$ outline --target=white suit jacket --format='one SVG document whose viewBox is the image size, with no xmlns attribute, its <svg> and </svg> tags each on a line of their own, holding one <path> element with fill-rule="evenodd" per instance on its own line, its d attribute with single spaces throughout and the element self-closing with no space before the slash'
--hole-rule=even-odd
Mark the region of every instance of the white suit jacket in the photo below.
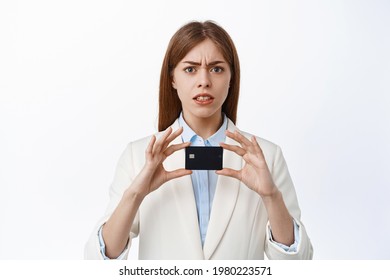
<svg viewBox="0 0 390 280">
<path fill-rule="evenodd" d="M 276 145 L 261 138 L 257 138 L 275 183 L 282 193 L 284 201 L 291 215 L 299 225 L 300 242 L 296 253 L 286 252 L 275 244 L 269 241 L 267 226 L 268 222 L 267 213 L 260 196 L 236 179 L 224 176 L 219 176 L 209 222 L 207 234 L 203 249 L 201 244 L 196 205 L 190 176 L 186 176 L 169 181 L 147 196 L 141 204 L 129 234 L 130 239 L 126 254 L 130 248 L 132 238 L 139 236 L 139 259 L 264 259 L 264 252 L 271 259 L 311 259 L 313 252 L 312 246 L 305 229 L 300 220 L 300 212 L 293 184 L 280 148 Z M 98 236 L 98 230 L 110 216 L 119 202 L 125 189 L 129 187 L 132 181 L 142 168 L 145 160 L 145 151 L 151 137 L 145 138 L 128 144 L 118 163 L 114 179 L 110 189 L 110 202 L 105 215 L 98 223 L 85 247 L 85 259 L 102 259 Z M 165 160 L 164 167 L 168 170 L 184 168 L 185 160 L 184 150 L 179 150 Z M 235 169 L 241 169 L 244 163 L 241 157 L 230 151 L 224 150 L 223 159 L 223 166 Z M 229 119 L 228 130 L 233 131 L 238 130 L 234 124 Z M 180 128 L 177 119 L 172 126 L 174 131 Z M 240 145 L 233 140 L 226 137 L 226 143 Z M 180 135 L 172 143 L 182 143 Z M 249 138 L 251 134 L 240 132 Z"/>
</svg>

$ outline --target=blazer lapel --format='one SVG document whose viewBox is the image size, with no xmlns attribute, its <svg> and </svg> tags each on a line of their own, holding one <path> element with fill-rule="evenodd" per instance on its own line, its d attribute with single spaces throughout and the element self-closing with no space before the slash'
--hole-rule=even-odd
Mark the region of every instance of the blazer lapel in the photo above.
<svg viewBox="0 0 390 280">
<path fill-rule="evenodd" d="M 204 252 L 205 259 L 210 259 L 222 238 L 231 218 L 238 196 L 240 181 L 234 178 L 223 176 L 219 176 L 218 178 L 216 190 L 213 203 L 206 237 L 203 250 Z M 224 150 L 223 157 L 223 166 L 237 170 L 241 170 L 243 163 L 242 158 L 233 152 Z M 236 126 L 234 125 L 232 121 L 228 120 L 228 130 L 233 131 L 237 130 Z M 226 137 L 226 144 L 238 145 L 240 144 L 230 138 Z"/>
<path fill-rule="evenodd" d="M 195 199 L 193 191 L 191 176 L 184 176 L 170 181 L 169 183 L 178 208 L 177 214 L 184 231 L 186 232 L 188 239 L 193 246 L 191 247 L 197 252 L 194 252 L 197 257 L 203 259 L 204 257 L 201 243 Z M 177 151 L 167 158 L 164 163 L 164 167 L 169 171 L 185 167 L 185 149 L 181 150 Z M 183 143 L 181 136 L 179 136 L 171 142 L 175 144 Z M 175 131 L 180 127 L 177 119 L 172 125 L 173 131 Z M 190 248 L 181 248 L 184 250 L 188 250 Z"/>
</svg>

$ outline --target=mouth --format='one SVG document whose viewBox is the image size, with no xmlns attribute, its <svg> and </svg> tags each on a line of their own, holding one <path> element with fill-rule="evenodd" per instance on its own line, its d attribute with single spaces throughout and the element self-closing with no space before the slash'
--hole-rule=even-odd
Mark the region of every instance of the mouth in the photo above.
<svg viewBox="0 0 390 280">
<path fill-rule="evenodd" d="M 212 101 L 215 98 L 212 95 L 204 93 L 196 95 L 193 99 L 194 100 L 198 102 L 205 103 Z"/>
</svg>

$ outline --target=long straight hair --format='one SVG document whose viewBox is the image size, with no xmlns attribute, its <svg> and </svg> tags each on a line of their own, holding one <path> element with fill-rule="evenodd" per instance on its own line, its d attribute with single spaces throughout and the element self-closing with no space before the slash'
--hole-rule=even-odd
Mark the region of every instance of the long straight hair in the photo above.
<svg viewBox="0 0 390 280">
<path fill-rule="evenodd" d="M 240 68 L 238 56 L 236 49 L 232 40 L 228 33 L 222 27 L 211 21 L 200 22 L 195 21 L 187 24 L 180 28 L 173 36 L 170 41 L 163 61 L 160 78 L 159 95 L 159 107 L 158 130 L 162 131 L 169 127 L 178 117 L 182 109 L 181 102 L 176 91 L 172 86 L 173 76 L 173 71 L 177 65 L 185 56 L 189 51 L 204 40 L 209 39 L 215 44 L 229 65 L 231 72 L 231 77 L 228 95 L 222 106 L 222 111 L 236 124 L 236 118 L 239 95 L 240 79 Z"/>
</svg>

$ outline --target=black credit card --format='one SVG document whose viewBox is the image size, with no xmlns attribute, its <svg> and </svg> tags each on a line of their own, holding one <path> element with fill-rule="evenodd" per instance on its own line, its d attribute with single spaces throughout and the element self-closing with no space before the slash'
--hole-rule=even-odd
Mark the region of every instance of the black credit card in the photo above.
<svg viewBox="0 0 390 280">
<path fill-rule="evenodd" d="M 186 156 L 185 161 L 185 169 L 192 170 L 222 170 L 223 154 L 223 147 L 197 146 L 191 146 L 186 148 L 185 155 Z"/>
</svg>

